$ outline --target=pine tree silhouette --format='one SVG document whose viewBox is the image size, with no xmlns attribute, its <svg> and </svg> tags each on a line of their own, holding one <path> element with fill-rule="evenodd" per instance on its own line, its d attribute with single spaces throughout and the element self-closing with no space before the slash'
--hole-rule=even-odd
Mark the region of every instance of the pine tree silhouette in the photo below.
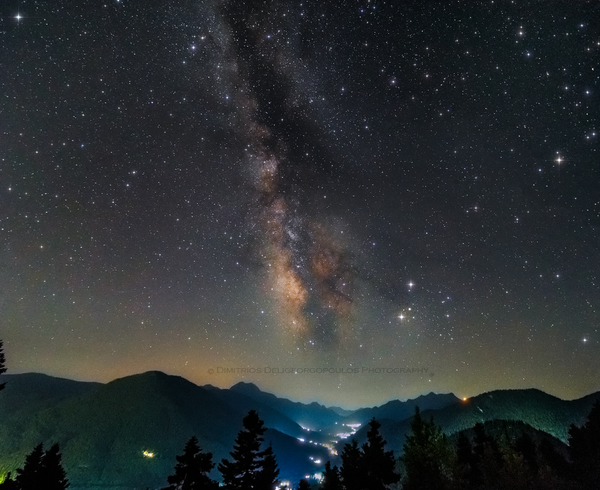
<svg viewBox="0 0 600 490">
<path fill-rule="evenodd" d="M 456 446 L 456 465 L 455 478 L 458 485 L 460 487 L 470 488 L 475 486 L 474 479 L 475 479 L 474 472 L 475 457 L 473 453 L 473 449 L 470 440 L 464 432 L 460 432 L 458 438 Z"/>
<path fill-rule="evenodd" d="M 301 479 L 297 490 L 310 490 L 311 488 L 311 486 L 307 479 Z"/>
<path fill-rule="evenodd" d="M 266 430 L 263 422 L 256 411 L 251 410 L 243 420 L 244 429 L 239 432 L 235 442 L 234 451 L 230 453 L 232 460 L 223 459 L 218 468 L 222 475 L 224 488 L 228 490 L 270 490 L 275 488 L 279 471 L 271 447 L 261 452 L 261 444 L 264 440 L 263 436 Z"/>
<path fill-rule="evenodd" d="M 342 484 L 339 470 L 337 466 L 332 467 L 330 462 L 328 461 L 325 466 L 323 477 L 321 484 L 321 490 L 343 490 L 343 486 Z"/>
<path fill-rule="evenodd" d="M 60 449 L 58 444 L 54 444 L 50 449 L 46 451 L 42 460 L 42 465 L 40 473 L 41 479 L 44 483 L 43 489 L 47 490 L 64 490 L 70 486 L 66 477 L 66 473 L 62 466 L 62 457 L 60 453 Z"/>
<path fill-rule="evenodd" d="M 515 445 L 515 450 L 519 452 L 523 457 L 532 473 L 537 474 L 539 470 L 539 462 L 537 452 L 537 448 L 535 443 L 531 437 L 527 434 L 523 432 L 521 436 L 516 440 Z"/>
<path fill-rule="evenodd" d="M 568 479 L 570 471 L 569 464 L 563 455 L 556 450 L 556 449 L 548 439 L 543 439 L 539 445 L 539 452 L 542 460 L 558 478 Z"/>
<path fill-rule="evenodd" d="M 572 464 L 573 474 L 575 478 L 578 482 L 582 490 L 598 490 L 600 487 L 600 401 L 596 401 L 592 408 L 585 424 L 581 427 L 571 426 L 569 430 L 569 453 Z"/>
<path fill-rule="evenodd" d="M 342 465 L 337 478 L 337 469 L 326 468 L 324 479 L 331 488 L 342 488 L 346 490 L 386 490 L 390 485 L 399 481 L 400 477 L 395 470 L 396 462 L 392 451 L 385 451 L 385 441 L 379 431 L 381 424 L 373 418 L 369 423 L 370 428 L 367 434 L 367 441 L 360 449 L 355 439 L 345 445 L 341 456 L 342 460 Z M 339 477 L 341 477 L 341 486 L 338 487 Z"/>
<path fill-rule="evenodd" d="M 1 339 L 0 342 L 0 375 L 4 374 L 7 370 L 5 366 L 5 361 L 6 363 L 5 356 L 3 350 L 3 343 Z M 0 383 L 0 391 L 4 389 L 6 384 L 7 383 Z"/>
<path fill-rule="evenodd" d="M 41 474 L 42 460 L 44 454 L 42 442 L 36 446 L 30 454 L 26 456 L 25 462 L 23 468 L 17 469 L 17 476 L 15 480 L 19 488 L 23 490 L 36 490 L 43 487 L 40 472 Z"/>
<path fill-rule="evenodd" d="M 183 454 L 180 456 L 176 456 L 177 463 L 175 467 L 175 473 L 167 478 L 170 485 L 162 490 L 212 490 L 218 488 L 218 483 L 209 478 L 208 474 L 214 466 L 211 453 L 203 453 L 198 444 L 198 439 L 193 435 L 190 440 L 185 445 Z"/>
<path fill-rule="evenodd" d="M 473 454 L 471 442 L 464 432 L 460 432 L 458 438 L 456 447 L 457 459 L 457 463 L 462 466 L 466 466 L 470 465 L 473 457 Z"/>
<path fill-rule="evenodd" d="M 277 487 L 279 471 L 274 453 L 270 444 L 260 455 L 262 459 L 262 468 L 259 472 L 257 480 L 257 488 L 264 490 L 273 490 Z"/>
<path fill-rule="evenodd" d="M 364 489 L 373 490 L 386 490 L 392 484 L 398 482 L 400 478 L 395 469 L 396 463 L 394 458 L 393 451 L 385 451 L 385 446 L 386 442 L 381 435 L 379 431 L 381 424 L 373 418 L 369 423 L 370 428 L 367 434 L 367 441 L 362 447 L 362 460 L 360 465 L 364 474 Z"/>
<path fill-rule="evenodd" d="M 351 442 L 344 445 L 344 449 L 341 456 L 342 460 L 342 465 L 340 471 L 341 477 L 345 490 L 362 490 L 364 487 L 364 472 L 362 466 L 361 452 L 357 442 L 354 438 Z"/>
<path fill-rule="evenodd" d="M 43 448 L 43 444 L 40 443 L 26 458 L 23 469 L 17 469 L 17 476 L 15 480 L 15 488 L 22 490 L 64 490 L 70 486 L 62 465 L 60 450 L 58 444 L 53 445 L 50 449 L 44 452 Z"/>
<path fill-rule="evenodd" d="M 450 446 L 446 437 L 431 419 L 429 422 L 423 420 L 417 407 L 411 425 L 411 434 L 407 436 L 404 446 L 404 454 L 402 458 L 405 468 L 405 474 L 403 480 L 403 490 L 427 490 L 431 489 L 442 490 L 450 487 L 454 464 L 454 452 Z"/>
<path fill-rule="evenodd" d="M 472 467 L 474 480 L 477 485 L 485 487 L 490 487 L 499 481 L 504 462 L 500 448 L 498 443 L 494 437 L 486 432 L 484 425 L 479 422 L 474 425 L 474 443 L 473 448 L 474 458 Z"/>
</svg>

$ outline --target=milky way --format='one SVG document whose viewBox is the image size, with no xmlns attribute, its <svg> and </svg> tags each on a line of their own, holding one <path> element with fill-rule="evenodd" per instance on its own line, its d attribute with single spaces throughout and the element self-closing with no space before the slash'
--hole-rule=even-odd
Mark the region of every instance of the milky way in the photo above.
<svg viewBox="0 0 600 490">
<path fill-rule="evenodd" d="M 227 50 L 232 68 L 232 83 L 236 92 L 240 129 L 247 142 L 246 159 L 257 195 L 256 199 L 257 211 L 253 219 L 257 225 L 261 246 L 258 252 L 268 270 L 268 287 L 279 303 L 281 326 L 307 347 L 318 345 L 332 346 L 348 336 L 349 318 L 352 313 L 354 269 L 343 241 L 318 218 L 318 208 L 314 203 L 314 193 L 325 190 L 334 166 L 333 160 L 319 140 L 317 130 L 305 114 L 303 94 L 294 93 L 292 73 L 295 55 L 280 48 L 284 43 L 282 38 L 288 37 L 288 44 L 295 45 L 297 36 L 292 26 L 294 11 L 276 2 L 246 2 L 242 8 L 237 1 L 221 6 L 222 17 L 229 27 L 229 42 Z"/>
</svg>

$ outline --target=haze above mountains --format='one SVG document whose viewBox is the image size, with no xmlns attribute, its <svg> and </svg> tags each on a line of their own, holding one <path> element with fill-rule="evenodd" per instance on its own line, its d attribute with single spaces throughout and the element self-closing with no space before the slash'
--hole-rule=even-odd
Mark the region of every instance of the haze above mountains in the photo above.
<svg viewBox="0 0 600 490">
<path fill-rule="evenodd" d="M 106 384 L 73 381 L 35 373 L 3 376 L 8 385 L 0 395 L 0 471 L 4 473 L 22 465 L 25 456 L 38 443 L 59 443 L 63 453 L 63 461 L 74 490 L 89 487 L 119 489 L 163 487 L 186 441 L 196 434 L 203 450 L 212 452 L 214 463 L 230 455 L 236 435 L 242 427 L 242 418 L 252 409 L 257 410 L 266 425 L 265 443 L 272 444 L 281 471 L 280 478 L 293 481 L 321 472 L 328 459 L 334 463 L 348 437 L 355 437 L 360 444 L 366 439 L 366 423 L 374 417 L 382 423 L 381 430 L 390 448 L 399 456 L 416 405 L 449 435 L 471 428 L 475 423 L 505 420 L 522 422 L 520 430 L 528 426 L 551 436 L 555 445 L 566 442 L 568 427 L 572 424 L 581 425 L 595 400 L 600 399 L 600 392 L 572 401 L 565 401 L 536 390 L 500 390 L 482 394 L 463 401 L 451 394 L 430 394 L 406 401 L 393 400 L 383 405 L 351 411 L 314 403 L 299 403 L 264 392 L 252 383 L 239 383 L 226 390 L 209 385 L 198 386 L 180 377 L 152 371 L 115 380 Z"/>
</svg>

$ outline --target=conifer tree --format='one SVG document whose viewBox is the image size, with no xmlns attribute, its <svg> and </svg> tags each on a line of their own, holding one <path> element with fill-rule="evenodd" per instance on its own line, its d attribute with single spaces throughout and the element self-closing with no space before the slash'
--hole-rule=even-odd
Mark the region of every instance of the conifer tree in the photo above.
<svg viewBox="0 0 600 490">
<path fill-rule="evenodd" d="M 559 478 L 566 479 L 569 477 L 569 464 L 563 455 L 556 450 L 556 449 L 548 439 L 543 439 L 539 445 L 540 460 Z"/>
<path fill-rule="evenodd" d="M 330 462 L 328 461 L 325 466 L 323 477 L 321 484 L 321 490 L 343 490 L 343 486 L 341 481 L 340 474 L 339 470 L 337 466 L 332 467 Z"/>
<path fill-rule="evenodd" d="M 243 420 L 244 429 L 239 432 L 235 442 L 234 451 L 230 453 L 232 457 L 232 462 L 224 458 L 218 467 L 223 477 L 223 485 L 228 490 L 273 490 L 277 483 L 278 470 L 276 460 L 271 447 L 261 452 L 261 445 L 266 428 L 255 410 L 251 410 Z"/>
<path fill-rule="evenodd" d="M 311 488 L 311 486 L 307 479 L 301 479 L 297 490 L 310 490 Z"/>
<path fill-rule="evenodd" d="M 218 488 L 218 483 L 209 478 L 208 474 L 214 466 L 211 453 L 203 453 L 198 444 L 198 439 L 194 435 L 185 445 L 183 454 L 180 456 L 176 456 L 177 463 L 175 467 L 175 473 L 167 478 L 170 485 L 163 490 L 210 490 Z"/>
<path fill-rule="evenodd" d="M 450 488 L 454 462 L 454 453 L 451 448 L 446 437 L 431 419 L 429 423 L 423 420 L 417 406 L 411 425 L 411 434 L 407 436 L 404 446 L 404 453 L 402 457 L 406 473 L 403 478 L 403 490 L 427 490 L 432 489 L 441 490 Z"/>
<path fill-rule="evenodd" d="M 361 466 L 364 473 L 364 489 L 373 490 L 386 490 L 392 484 L 398 482 L 400 478 L 395 469 L 396 463 L 394 458 L 393 451 L 385 451 L 385 446 L 386 442 L 381 435 L 379 431 L 381 424 L 373 418 L 369 423 L 370 428 L 367 434 L 367 441 L 362 447 L 362 458 Z"/>
<path fill-rule="evenodd" d="M 479 486 L 490 487 L 499 481 L 504 462 L 500 448 L 498 443 L 494 437 L 486 433 L 484 425 L 479 422 L 474 425 L 474 444 L 473 449 L 474 457 L 472 466 L 474 483 Z"/>
<path fill-rule="evenodd" d="M 457 461 L 458 466 L 470 466 L 473 456 L 471 441 L 466 435 L 464 431 L 461 431 L 459 434 L 456 447 Z"/>
<path fill-rule="evenodd" d="M 521 436 L 516 440 L 515 445 L 515 450 L 521 454 L 528 466 L 532 473 L 537 474 L 539 470 L 539 462 L 537 452 L 537 448 L 535 443 L 531 437 L 527 433 L 523 432 Z"/>
<path fill-rule="evenodd" d="M 36 446 L 30 454 L 26 456 L 25 462 L 23 468 L 17 469 L 17 476 L 15 480 L 18 487 L 22 490 L 36 490 L 42 487 L 41 473 L 43 454 L 44 456 L 43 445 L 41 442 L 40 444 Z"/>
<path fill-rule="evenodd" d="M 26 458 L 23 469 L 17 469 L 17 476 L 15 480 L 15 488 L 22 490 L 64 490 L 70 486 L 62 465 L 60 450 L 58 444 L 54 444 L 49 450 L 43 451 L 43 444 L 40 443 Z"/>
<path fill-rule="evenodd" d="M 41 479 L 44 483 L 44 490 L 64 490 L 70 486 L 66 477 L 66 473 L 62 465 L 62 457 L 60 453 L 60 449 L 58 444 L 54 444 L 49 450 L 45 451 L 42 462 L 41 475 Z"/>
<path fill-rule="evenodd" d="M 454 478 L 456 483 L 459 488 L 464 487 L 470 488 L 475 486 L 474 483 L 473 467 L 474 463 L 474 455 L 470 439 L 467 436 L 463 430 L 459 434 L 456 446 L 456 465 Z"/>
<path fill-rule="evenodd" d="M 585 424 L 581 428 L 571 424 L 569 431 L 569 453 L 572 464 L 573 474 L 578 482 L 581 489 L 589 490 L 593 489 L 598 490 L 600 487 L 600 401 L 596 401 L 592 408 Z"/>
<path fill-rule="evenodd" d="M 5 366 L 5 361 L 6 363 L 5 356 L 3 350 L 3 343 L 1 339 L 0 342 L 0 375 L 4 374 L 7 370 Z M 6 384 L 7 383 L 0 383 L 0 391 L 4 389 Z"/>
<path fill-rule="evenodd" d="M 275 456 L 273 452 L 271 444 L 259 455 L 262 459 L 262 468 L 259 473 L 258 478 L 258 483 L 257 488 L 264 490 L 275 490 L 279 481 L 278 479 L 279 471 Z"/>
<path fill-rule="evenodd" d="M 362 490 L 363 488 L 364 471 L 361 465 L 362 461 L 361 455 L 361 451 L 356 440 L 354 438 L 350 443 L 346 443 L 341 456 L 342 460 L 342 465 L 340 469 L 340 473 L 343 484 L 344 490 Z"/>
</svg>

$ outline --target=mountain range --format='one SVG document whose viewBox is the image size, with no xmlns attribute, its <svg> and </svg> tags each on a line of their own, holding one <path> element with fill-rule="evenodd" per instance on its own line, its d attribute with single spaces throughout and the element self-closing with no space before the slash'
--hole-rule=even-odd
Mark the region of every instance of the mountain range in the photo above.
<svg viewBox="0 0 600 490">
<path fill-rule="evenodd" d="M 35 373 L 3 376 L 7 388 L 0 393 L 0 476 L 22 465 L 25 457 L 40 441 L 48 446 L 56 442 L 60 444 L 65 468 L 73 490 L 88 488 L 119 490 L 160 488 L 166 485 L 166 477 L 173 472 L 176 455 L 181 453 L 186 441 L 193 435 L 198 438 L 202 449 L 213 454 L 213 463 L 230 457 L 236 435 L 242 428 L 242 418 L 252 409 L 256 410 L 268 429 L 264 436 L 265 444 L 272 444 L 280 470 L 280 479 L 294 481 L 322 471 L 327 459 L 337 464 L 346 437 L 355 437 L 360 443 L 366 439 L 366 424 L 372 417 L 379 420 L 389 448 L 399 455 L 415 409 L 418 405 L 426 418 L 431 417 L 448 434 L 471 428 L 477 421 L 514 420 L 531 427 L 565 442 L 569 425 L 583 423 L 594 401 L 600 398 L 600 392 L 574 401 L 564 401 L 536 390 L 508 390 L 486 393 L 464 401 L 451 394 L 430 394 L 408 401 L 393 400 L 381 406 L 349 411 L 316 403 L 307 404 L 296 402 L 267 393 L 250 383 L 239 383 L 226 390 L 209 385 L 198 386 L 180 377 L 152 371 L 119 379 L 105 384 L 74 381 Z M 217 480 L 219 475 L 215 468 L 212 475 Z"/>
<path fill-rule="evenodd" d="M 569 427 L 573 424 L 579 426 L 583 424 L 595 401 L 600 400 L 600 391 L 576 400 L 566 401 L 535 389 L 520 389 L 518 390 L 498 390 L 486 393 L 439 408 L 422 410 L 421 416 L 427 420 L 431 419 L 448 435 L 471 429 L 477 422 L 484 423 L 494 421 L 518 421 L 530 426 L 533 430 L 542 432 L 563 443 L 567 443 Z M 401 451 L 406 435 L 410 433 L 411 416 L 402 420 L 380 419 L 382 436 L 388 441 L 388 446 L 396 451 Z M 362 427 L 354 436 L 360 444 L 366 441 L 368 427 Z M 342 444 L 338 442 L 338 450 Z"/>
</svg>

